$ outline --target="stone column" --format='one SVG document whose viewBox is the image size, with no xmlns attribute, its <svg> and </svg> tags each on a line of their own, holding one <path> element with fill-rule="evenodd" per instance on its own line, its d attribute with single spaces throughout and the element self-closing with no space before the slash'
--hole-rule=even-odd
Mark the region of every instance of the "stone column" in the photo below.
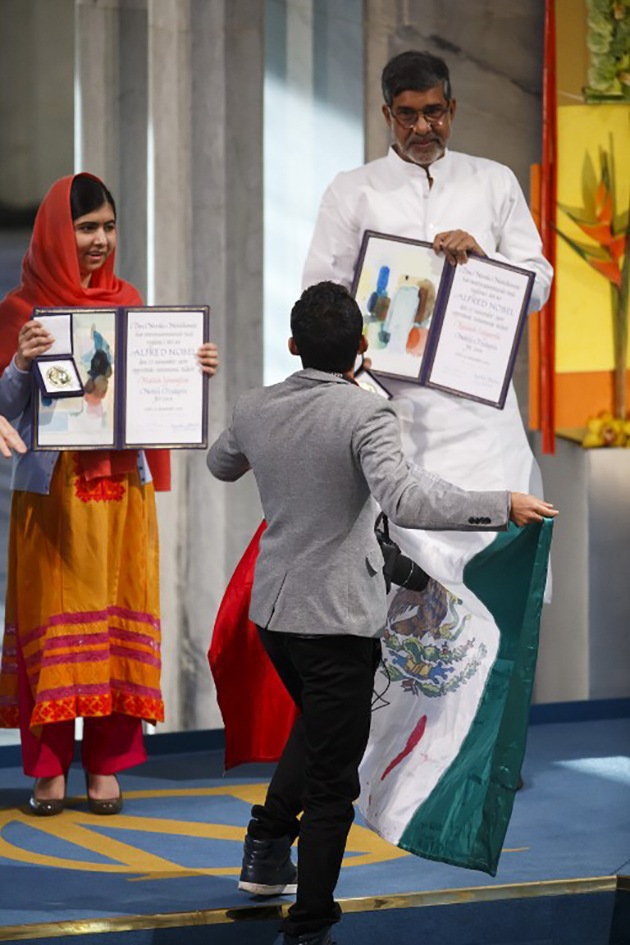
<svg viewBox="0 0 630 945">
<path fill-rule="evenodd" d="M 121 274 L 139 288 L 146 299 L 148 286 L 147 267 L 147 204 L 148 134 L 147 120 L 148 110 L 148 19 L 147 0 L 119 0 L 118 25 L 117 37 L 119 65 L 118 80 L 118 126 L 117 159 L 119 214 L 118 268 Z"/>
<path fill-rule="evenodd" d="M 193 300 L 208 299 L 211 304 L 211 338 L 220 346 L 222 369 L 210 385 L 211 410 L 210 433 L 211 441 L 228 421 L 237 395 L 263 381 L 263 301 L 262 276 L 263 254 L 263 160 L 264 0 L 228 0 L 213 4 L 194 0 L 193 60 L 195 96 L 193 100 L 192 166 L 194 213 L 192 221 Z M 209 475 L 203 454 L 190 456 L 188 468 L 189 564 L 187 575 L 187 624 L 191 628 L 187 666 L 198 668 L 189 673 L 184 690 L 183 706 L 194 727 L 206 727 L 208 687 L 199 689 L 198 679 L 203 678 L 210 629 L 228 579 L 262 517 L 256 486 L 251 476 L 236 484 L 220 484 Z M 214 715 L 215 724 L 220 724 L 219 714 Z"/>
<path fill-rule="evenodd" d="M 366 13 L 364 30 L 365 44 L 365 114 L 365 161 L 371 161 L 383 156 L 387 151 L 389 144 L 389 133 L 382 114 L 381 74 L 384 66 L 392 55 L 392 44 L 398 28 L 398 5 L 393 4 L 388 0 L 366 0 L 365 5 Z"/>
<path fill-rule="evenodd" d="M 54 180 L 72 172 L 73 15 L 75 0 L 2 0 L 0 12 L 0 211 L 6 211 L 0 217 L 0 222 L 8 226 L 27 222 L 23 211 L 35 209 Z"/>
<path fill-rule="evenodd" d="M 75 107 L 75 171 L 89 171 L 104 180 L 116 198 L 119 193 L 118 135 L 119 131 L 119 46 L 118 42 L 119 0 L 76 0 L 75 17 L 76 60 Z"/>
<path fill-rule="evenodd" d="M 75 172 L 90 171 L 104 180 L 117 202 L 119 233 L 117 268 L 119 273 L 133 283 L 145 294 L 147 287 L 147 196 L 148 86 L 147 63 L 147 0 L 76 0 L 75 17 L 76 52 L 75 117 Z"/>
<path fill-rule="evenodd" d="M 195 0 L 153 0 L 149 8 L 149 154 L 151 165 L 149 200 L 149 280 L 152 303 L 211 303 L 211 336 L 220 346 L 223 368 L 210 385 L 210 439 L 223 427 L 237 393 L 262 380 L 262 4 L 247 2 L 206 3 Z M 170 496 L 160 497 L 166 689 L 170 696 L 171 727 L 202 728 L 221 724 L 213 702 L 206 657 L 212 624 L 229 574 L 261 517 L 252 482 L 227 487 L 212 480 L 205 464 L 205 454 L 174 455 L 174 489 Z M 228 114 L 238 115 L 238 121 L 227 121 Z"/>
<path fill-rule="evenodd" d="M 118 180 L 125 204 L 133 207 L 133 242 L 118 269 L 124 277 L 135 267 L 140 284 L 146 258 L 146 297 L 149 304 L 211 304 L 211 338 L 220 345 L 222 369 L 210 383 L 209 440 L 225 425 L 237 393 L 262 381 L 262 144 L 263 0 L 78 0 L 78 45 L 85 51 L 95 42 L 101 78 L 81 74 L 86 87 L 105 79 L 107 93 L 101 106 L 94 88 L 95 109 L 88 108 L 82 91 L 82 147 L 90 148 L 94 123 L 105 119 L 117 138 L 102 166 L 109 180 Z M 173 454 L 173 491 L 157 498 L 160 517 L 164 686 L 167 708 L 167 729 L 219 727 L 220 723 L 206 660 L 211 629 L 226 581 L 261 517 L 253 482 L 226 486 L 213 480 L 206 468 L 204 451 Z M 97 43 L 85 34 L 105 29 Z"/>
</svg>

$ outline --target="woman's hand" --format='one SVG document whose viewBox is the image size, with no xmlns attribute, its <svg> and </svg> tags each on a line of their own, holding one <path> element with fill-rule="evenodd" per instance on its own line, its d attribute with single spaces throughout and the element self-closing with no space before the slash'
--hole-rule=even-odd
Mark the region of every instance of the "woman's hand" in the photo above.
<svg viewBox="0 0 630 945">
<path fill-rule="evenodd" d="M 18 338 L 18 350 L 15 357 L 17 367 L 24 372 L 30 370 L 33 359 L 45 353 L 53 344 L 54 338 L 40 323 L 34 320 L 29 320 L 22 326 Z"/>
<path fill-rule="evenodd" d="M 19 453 L 25 453 L 27 448 L 20 436 L 5 417 L 0 416 L 0 451 L 5 458 L 10 458 L 12 450 Z"/>
<path fill-rule="evenodd" d="M 532 495 L 519 493 L 511 493 L 511 509 L 510 518 L 516 525 L 521 526 L 534 522 L 542 521 L 543 518 L 555 518 L 558 514 L 558 510 L 550 503 L 536 497 Z"/>
<path fill-rule="evenodd" d="M 219 365 L 217 346 L 211 342 L 207 342 L 202 345 L 197 352 L 196 356 L 204 374 L 211 377 L 216 373 Z"/>
</svg>

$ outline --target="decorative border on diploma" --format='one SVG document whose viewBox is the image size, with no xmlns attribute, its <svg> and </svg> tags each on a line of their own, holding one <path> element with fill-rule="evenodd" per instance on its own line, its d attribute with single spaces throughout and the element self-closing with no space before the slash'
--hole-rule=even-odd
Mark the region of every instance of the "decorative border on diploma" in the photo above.
<svg viewBox="0 0 630 945">
<path fill-rule="evenodd" d="M 501 409 L 505 402 L 525 321 L 535 273 L 488 258 L 470 254 L 468 263 L 454 267 L 434 251 L 432 243 L 367 230 L 363 236 L 351 290 L 362 311 L 371 371 L 378 376 L 389 377 L 431 387 Z"/>
<path fill-rule="evenodd" d="M 123 410 L 124 448 L 208 448 L 208 380 L 196 361 L 196 350 L 209 339 L 209 321 L 210 311 L 208 306 L 136 306 L 123 309 L 121 339 L 123 354 L 124 371 L 121 381 Z M 187 400 L 188 410 L 186 417 L 180 409 L 175 428 L 169 421 L 169 406 L 178 397 L 182 407 Z M 135 332 L 140 346 L 132 353 L 130 349 L 131 334 Z M 188 360 L 192 369 L 187 375 L 181 372 Z M 158 321 L 168 322 L 159 332 Z M 145 321 L 149 323 L 145 332 L 141 330 Z"/>
<path fill-rule="evenodd" d="M 82 309 L 74 308 L 35 310 L 43 315 L 71 314 L 73 359 L 84 390 L 62 399 L 43 396 L 33 379 L 33 449 L 38 450 L 71 450 L 169 448 L 206 449 L 208 444 L 208 381 L 196 359 L 196 351 L 209 337 L 209 306 L 168 306 Z M 136 315 L 143 319 L 151 318 L 156 333 L 152 343 L 147 333 L 141 334 L 148 346 L 146 363 L 130 351 L 129 334 Z M 164 319 L 164 345 L 160 340 L 159 319 Z M 163 390 L 157 391 L 156 377 Z"/>
<path fill-rule="evenodd" d="M 421 384 L 500 409 L 504 408 L 526 320 L 535 277 L 533 272 L 487 257 L 470 254 L 467 263 L 455 266 L 445 263 L 444 281 L 440 289 L 440 296 L 428 339 L 421 372 Z"/>
</svg>

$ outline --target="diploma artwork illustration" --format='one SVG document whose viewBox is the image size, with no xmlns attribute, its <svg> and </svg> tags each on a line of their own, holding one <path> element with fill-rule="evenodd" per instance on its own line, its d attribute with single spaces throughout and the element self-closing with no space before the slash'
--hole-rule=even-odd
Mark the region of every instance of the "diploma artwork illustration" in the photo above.
<svg viewBox="0 0 630 945">
<path fill-rule="evenodd" d="M 196 358 L 196 352 L 209 336 L 209 310 L 207 306 L 187 307 L 138 307 L 105 309 L 35 309 L 33 315 L 53 335 L 55 342 L 47 354 L 35 361 L 35 373 L 38 389 L 34 402 L 34 450 L 171 448 L 205 448 L 207 444 L 208 385 Z"/>
<path fill-rule="evenodd" d="M 535 273 L 491 259 L 470 254 L 466 264 L 451 266 L 441 254 L 436 254 L 431 243 L 367 231 L 364 235 L 356 268 L 352 291 L 362 310 L 372 372 L 379 375 L 410 381 L 500 408 L 504 406 L 526 317 Z"/>
</svg>

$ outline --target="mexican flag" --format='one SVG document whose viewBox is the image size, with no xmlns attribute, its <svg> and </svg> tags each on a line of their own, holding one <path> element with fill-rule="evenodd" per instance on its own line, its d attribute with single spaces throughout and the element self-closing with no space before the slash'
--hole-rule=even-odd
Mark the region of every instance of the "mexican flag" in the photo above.
<svg viewBox="0 0 630 945">
<path fill-rule="evenodd" d="M 377 674 L 370 741 L 362 764 L 360 808 L 369 826 L 390 842 L 417 855 L 495 875 L 514 800 L 526 744 L 528 715 L 537 656 L 539 626 L 547 574 L 552 520 L 490 536 L 423 535 L 423 550 L 406 548 L 430 574 L 454 573 L 460 580 L 432 580 L 421 595 L 398 588 L 392 593 L 383 648 L 383 665 Z M 410 532 L 397 535 L 403 545 Z M 472 545 L 474 554 L 465 555 L 466 545 Z"/>
<path fill-rule="evenodd" d="M 368 825 L 388 841 L 418 856 L 495 874 L 513 803 L 524 753 L 552 528 L 551 520 L 502 533 L 436 533 L 401 531 L 396 537 L 402 546 L 433 578 L 421 594 L 393 588 L 383 646 L 383 664 L 376 677 L 371 736 L 361 768 L 360 808 Z M 226 730 L 226 768 L 248 761 L 278 759 L 295 717 L 295 709 L 266 656 L 246 615 L 261 526 L 236 570 L 219 611 L 209 656 Z"/>
</svg>

